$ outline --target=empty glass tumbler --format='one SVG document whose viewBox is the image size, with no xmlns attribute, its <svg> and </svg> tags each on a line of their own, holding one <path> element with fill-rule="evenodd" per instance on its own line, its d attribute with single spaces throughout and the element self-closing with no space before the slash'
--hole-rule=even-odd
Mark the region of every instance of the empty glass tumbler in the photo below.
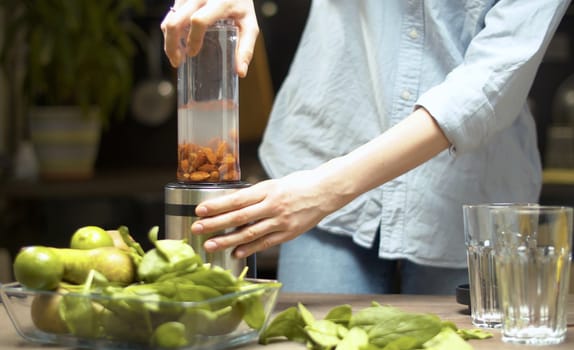
<svg viewBox="0 0 574 350">
<path fill-rule="evenodd" d="M 573 209 L 569 207 L 551 206 L 539 206 L 537 207 L 513 207 L 496 210 L 493 217 L 496 232 L 494 245 L 496 272 L 498 283 L 498 293 L 502 315 L 502 340 L 511 343 L 538 345 L 561 344 L 565 339 L 567 330 L 566 301 L 568 293 L 571 262 L 572 227 Z"/>
</svg>

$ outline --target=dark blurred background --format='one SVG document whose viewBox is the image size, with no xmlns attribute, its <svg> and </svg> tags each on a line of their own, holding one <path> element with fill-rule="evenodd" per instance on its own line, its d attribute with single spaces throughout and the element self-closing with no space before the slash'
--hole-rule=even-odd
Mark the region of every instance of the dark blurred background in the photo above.
<svg viewBox="0 0 574 350">
<path fill-rule="evenodd" d="M 125 118 L 112 121 L 104 130 L 101 136 L 93 178 L 71 180 L 38 179 L 34 181 L 17 180 L 13 178 L 15 158 L 18 147 L 17 132 L 13 130 L 12 111 L 8 105 L 14 101 L 4 82 L 0 97 L 0 247 L 13 256 L 21 246 L 35 244 L 66 246 L 70 236 L 79 226 L 96 225 L 111 229 L 125 224 L 137 239 L 145 244 L 147 230 L 155 225 L 163 226 L 163 186 L 174 180 L 177 161 L 177 118 L 175 108 L 163 119 L 150 121 L 136 116 L 132 105 Z M 310 0 L 283 0 L 269 1 L 255 0 L 255 4 L 261 31 L 258 47 L 262 49 L 254 59 L 248 78 L 241 81 L 240 92 L 240 144 L 242 177 L 250 183 L 266 178 L 257 159 L 256 152 L 273 96 L 283 81 L 300 37 L 310 5 Z M 574 38 L 574 13 L 570 10 L 563 20 L 542 64 L 531 90 L 530 101 L 537 123 L 540 148 L 545 167 L 549 170 L 541 199 L 543 203 L 574 204 L 574 176 L 569 173 L 574 164 L 574 82 L 574 59 L 572 50 Z M 158 32 L 160 23 L 172 2 L 147 0 L 145 11 L 132 18 L 138 27 L 151 39 Z M 150 78 L 149 46 L 139 44 L 133 64 L 134 89 Z M 259 276 L 271 278 L 275 276 L 276 248 L 258 255 Z M 176 83 L 175 70 L 171 68 L 160 46 L 159 70 L 162 77 Z"/>
</svg>

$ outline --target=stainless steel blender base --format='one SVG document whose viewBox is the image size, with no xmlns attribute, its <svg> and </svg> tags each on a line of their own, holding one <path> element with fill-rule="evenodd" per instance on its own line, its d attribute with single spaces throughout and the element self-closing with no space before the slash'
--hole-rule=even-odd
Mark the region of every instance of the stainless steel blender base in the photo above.
<svg viewBox="0 0 574 350">
<path fill-rule="evenodd" d="M 219 266 L 225 269 L 229 269 L 236 277 L 240 274 L 246 265 L 249 265 L 249 277 L 256 277 L 256 264 L 254 255 L 248 259 L 237 259 L 232 257 L 232 249 L 228 249 L 220 252 L 212 253 L 208 253 L 203 249 L 203 245 L 206 240 L 216 235 L 224 235 L 234 230 L 232 229 L 208 235 L 191 235 L 191 226 L 198 218 L 195 214 L 195 209 L 198 204 L 207 199 L 213 198 L 231 193 L 241 188 L 247 187 L 249 185 L 243 182 L 221 183 L 206 183 L 190 184 L 176 182 L 178 183 L 170 183 L 165 186 L 165 227 L 166 238 L 171 239 L 185 239 L 202 258 L 204 262 Z"/>
</svg>

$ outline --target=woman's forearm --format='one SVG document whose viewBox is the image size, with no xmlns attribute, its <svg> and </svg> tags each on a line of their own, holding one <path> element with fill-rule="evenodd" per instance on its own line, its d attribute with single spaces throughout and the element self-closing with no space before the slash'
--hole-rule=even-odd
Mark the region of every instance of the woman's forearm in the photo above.
<svg viewBox="0 0 574 350">
<path fill-rule="evenodd" d="M 432 116 L 423 108 L 418 108 L 411 115 L 376 138 L 362 146 L 343 156 L 334 159 L 322 165 L 317 169 L 319 174 L 322 174 L 325 186 L 336 191 L 341 203 L 334 204 L 339 207 L 349 202 L 363 193 L 383 184 L 405 173 L 432 158 L 449 147 L 450 143 Z"/>
</svg>

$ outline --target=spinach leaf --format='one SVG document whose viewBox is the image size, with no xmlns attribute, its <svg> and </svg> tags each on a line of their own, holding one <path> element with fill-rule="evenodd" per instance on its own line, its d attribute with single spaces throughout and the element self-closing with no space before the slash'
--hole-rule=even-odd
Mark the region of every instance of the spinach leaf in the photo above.
<svg viewBox="0 0 574 350">
<path fill-rule="evenodd" d="M 77 336 L 82 337 L 94 338 L 99 336 L 98 317 L 98 313 L 101 309 L 98 304 L 93 304 L 89 298 L 79 295 L 66 294 L 61 299 L 59 312 L 62 319 L 66 324 L 71 333 Z"/>
<path fill-rule="evenodd" d="M 161 348 L 175 348 L 187 346 L 189 342 L 186 335 L 186 329 L 185 325 L 179 322 L 171 321 L 173 322 L 167 322 L 162 324 L 156 328 L 152 336 L 151 341 L 152 345 Z"/>
<path fill-rule="evenodd" d="M 348 327 L 352 314 L 352 309 L 350 305 L 344 304 L 345 305 L 340 305 L 333 308 L 329 311 L 325 317 L 325 319 L 330 320 L 334 322 L 342 325 Z"/>
<path fill-rule="evenodd" d="M 348 327 L 350 328 L 357 327 L 361 327 L 368 330 L 375 325 L 381 323 L 386 323 L 393 318 L 398 315 L 402 315 L 405 313 L 403 311 L 397 308 L 389 306 L 382 306 L 378 304 L 375 304 L 371 306 L 358 311 L 358 312 L 351 316 L 349 320 Z"/>
<path fill-rule="evenodd" d="M 472 349 L 465 339 L 483 339 L 492 335 L 481 330 L 459 330 L 452 321 L 442 321 L 437 315 L 426 313 L 408 313 L 397 308 L 372 302 L 370 306 L 353 313 L 351 306 L 347 304 L 340 305 L 332 308 L 322 320 L 317 320 L 309 310 L 301 303 L 286 309 L 275 316 L 267 328 L 263 330 L 259 340 L 259 344 L 267 344 L 274 340 L 290 340 L 305 344 L 308 349 L 319 350 L 396 350 L 435 349 L 447 350 L 456 349 Z"/>
<path fill-rule="evenodd" d="M 298 303 L 297 306 L 300 315 L 304 322 L 305 326 L 309 326 L 315 323 L 316 320 L 312 314 L 302 303 Z"/>
<path fill-rule="evenodd" d="M 151 336 L 153 331 L 153 326 L 150 318 L 147 314 L 143 317 L 134 317 L 134 313 L 117 313 L 108 308 L 104 308 L 99 315 L 98 321 L 102 331 L 106 338 L 139 343 L 147 343 Z M 143 313 L 143 309 L 139 309 Z"/>
<path fill-rule="evenodd" d="M 208 336 L 228 334 L 236 329 L 242 319 L 242 311 L 237 306 L 226 306 L 226 307 L 213 311 L 200 308 L 193 308 L 186 311 L 185 315 L 181 318 L 181 322 L 185 324 L 193 325 L 193 332 L 197 334 L 210 335 Z"/>
<path fill-rule="evenodd" d="M 142 281 L 149 282 L 154 282 L 164 274 L 183 270 L 198 263 L 198 258 L 192 247 L 183 240 L 156 240 L 154 248 L 145 253 L 138 267 L 138 278 Z"/>
<path fill-rule="evenodd" d="M 247 325 L 253 329 L 259 330 L 263 328 L 266 318 L 264 306 L 261 298 L 263 293 L 263 289 L 260 292 L 239 296 L 237 302 L 238 307 L 240 307 L 243 313 L 243 319 L 247 324 Z"/>
<path fill-rule="evenodd" d="M 238 286 L 236 278 L 228 271 L 218 266 L 214 266 L 211 268 L 204 268 L 198 269 L 186 276 L 187 280 L 199 285 L 206 285 L 211 287 L 224 294 L 238 291 Z"/>
<path fill-rule="evenodd" d="M 318 320 L 309 325 L 306 325 L 304 329 L 311 340 L 321 348 L 326 349 L 331 349 L 337 346 L 341 339 L 339 338 L 338 325 L 332 321 L 326 320 Z"/>
<path fill-rule="evenodd" d="M 401 312 L 392 312 L 395 314 L 384 321 L 380 322 L 371 327 L 368 331 L 370 342 L 380 347 L 384 347 L 389 343 L 401 337 L 407 337 L 416 339 L 418 347 L 440 332 L 442 323 L 440 319 L 436 315 L 428 314 L 421 314 Z"/>
<path fill-rule="evenodd" d="M 392 341 L 385 346 L 382 350 L 409 350 L 418 349 L 418 343 L 417 339 L 411 337 L 405 336 L 403 336 Z"/>
<path fill-rule="evenodd" d="M 434 350 L 471 350 L 474 348 L 470 345 L 451 328 L 447 327 L 442 329 L 438 334 L 423 344 L 423 349 Z"/>
<path fill-rule="evenodd" d="M 459 329 L 455 331 L 465 340 L 476 339 L 485 339 L 493 337 L 492 333 L 486 331 L 482 329 Z"/>
<path fill-rule="evenodd" d="M 309 338 L 304 328 L 305 324 L 299 312 L 297 307 L 289 307 L 276 315 L 270 323 L 261 334 L 259 338 L 259 343 L 264 345 L 277 338 L 285 338 L 294 342 L 305 343 Z"/>
<path fill-rule="evenodd" d="M 335 350 L 360 350 L 369 345 L 369 338 L 367 333 L 362 328 L 356 327 L 355 328 L 351 328 L 337 345 Z"/>
</svg>

